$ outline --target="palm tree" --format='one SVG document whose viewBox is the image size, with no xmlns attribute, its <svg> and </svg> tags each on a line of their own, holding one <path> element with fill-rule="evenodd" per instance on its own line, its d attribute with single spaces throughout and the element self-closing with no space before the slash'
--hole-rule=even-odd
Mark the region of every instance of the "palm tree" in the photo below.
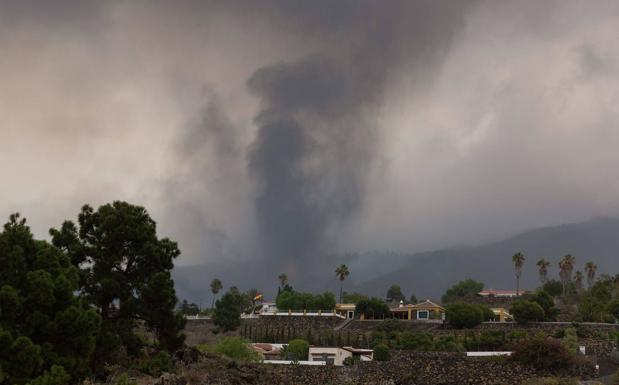
<svg viewBox="0 0 619 385">
<path fill-rule="evenodd" d="M 584 277 L 583 273 L 580 271 L 576 271 L 574 274 L 574 281 L 577 291 L 580 291 L 582 288 L 583 281 Z"/>
<path fill-rule="evenodd" d="M 547 281 L 548 267 L 550 266 L 550 262 L 542 258 L 536 264 L 538 268 L 540 280 L 542 285 L 544 285 Z"/>
<path fill-rule="evenodd" d="M 597 267 L 593 262 L 590 261 L 585 264 L 585 269 L 587 280 L 588 289 L 590 290 L 593 285 L 595 278 Z"/>
<path fill-rule="evenodd" d="M 214 308 L 216 295 L 217 295 L 219 291 L 223 288 L 222 282 L 217 278 L 214 278 L 211 282 L 210 287 L 213 294 L 212 307 L 210 308 Z"/>
<path fill-rule="evenodd" d="M 280 282 L 279 290 L 277 291 L 281 291 L 288 283 L 288 278 L 287 274 L 283 273 L 282 273 L 278 276 L 279 284 Z"/>
<path fill-rule="evenodd" d="M 572 255 L 568 254 L 559 262 L 560 272 L 560 277 L 563 287 L 563 297 L 566 297 L 566 292 L 567 286 L 571 280 L 573 268 L 574 268 L 575 259 Z"/>
<path fill-rule="evenodd" d="M 338 277 L 341 283 L 340 288 L 340 295 L 339 300 L 340 304 L 342 302 L 342 298 L 343 282 L 350 274 L 350 273 L 347 266 L 343 264 L 341 264 L 335 271 L 336 276 Z"/>
<path fill-rule="evenodd" d="M 516 296 L 519 296 L 519 286 L 520 278 L 522 273 L 522 269 L 525 259 L 526 259 L 523 253 L 519 252 L 512 257 L 513 264 L 514 262 L 516 281 L 517 286 L 516 289 Z"/>
</svg>

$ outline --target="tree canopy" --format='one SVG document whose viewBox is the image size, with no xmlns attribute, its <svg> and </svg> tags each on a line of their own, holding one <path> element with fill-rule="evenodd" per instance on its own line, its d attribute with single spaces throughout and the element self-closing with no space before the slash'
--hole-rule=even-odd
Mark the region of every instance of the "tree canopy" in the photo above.
<svg viewBox="0 0 619 385">
<path fill-rule="evenodd" d="M 471 298 L 474 298 L 479 292 L 483 290 L 484 284 L 480 282 L 470 279 L 466 279 L 459 282 L 448 289 L 442 297 L 442 302 L 445 304 L 457 302 Z"/>
<path fill-rule="evenodd" d="M 79 288 L 80 276 L 78 270 L 60 250 L 47 242 L 35 240 L 26 223 L 18 214 L 13 214 L 0 234 L 0 305 L 0 381 L 12 384 L 24 384 L 35 380 L 43 383 L 53 377 L 67 380 L 81 378 L 90 373 L 89 359 L 95 347 L 95 342 L 100 326 L 100 316 L 75 295 Z"/>
<path fill-rule="evenodd" d="M 86 300 L 96 308 L 102 319 L 102 325 L 98 338 L 94 366 L 101 370 L 106 361 L 122 346 L 129 355 L 138 355 L 143 344 L 134 331 L 138 321 L 155 334 L 161 347 L 170 350 L 178 348 L 184 342 L 180 331 L 184 324 L 184 317 L 174 311 L 177 301 L 171 274 L 174 259 L 181 254 L 176 243 L 166 238 L 157 238 L 156 224 L 145 209 L 125 202 L 116 201 L 100 207 L 96 210 L 85 204 L 78 216 L 77 225 L 70 221 L 64 222 L 59 230 L 55 229 L 50 230 L 53 244 L 64 252 L 74 265 L 82 270 L 80 288 Z"/>
</svg>

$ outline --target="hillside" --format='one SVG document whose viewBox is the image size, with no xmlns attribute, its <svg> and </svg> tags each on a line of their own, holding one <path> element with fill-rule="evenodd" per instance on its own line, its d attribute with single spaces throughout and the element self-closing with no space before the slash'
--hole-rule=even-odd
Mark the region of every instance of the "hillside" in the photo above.
<svg viewBox="0 0 619 385">
<path fill-rule="evenodd" d="M 359 284 L 357 289 L 366 292 L 375 292 L 379 294 L 393 283 L 400 284 L 405 294 L 414 293 L 419 298 L 434 298 L 439 299 L 441 294 L 456 281 L 466 278 L 471 278 L 484 282 L 487 288 L 510 289 L 515 287 L 513 267 L 510 257 L 517 251 L 523 252 L 527 258 L 523 271 L 521 286 L 526 289 L 538 287 L 539 281 L 535 262 L 543 257 L 550 261 L 549 276 L 558 278 L 558 262 L 566 253 L 576 256 L 576 270 L 581 269 L 586 261 L 592 260 L 597 264 L 599 272 L 615 273 L 619 271 L 619 260 L 617 256 L 619 249 L 619 218 L 595 218 L 587 222 L 535 229 L 499 242 L 472 247 L 466 247 L 415 254 L 410 260 L 406 267 Z"/>
<path fill-rule="evenodd" d="M 329 263 L 320 264 L 314 270 L 290 277 L 293 286 L 306 290 L 320 291 L 326 289 L 336 291 L 340 285 L 333 274 L 334 267 L 339 263 L 347 263 L 352 274 L 345 284 L 345 290 L 355 290 L 374 295 L 383 296 L 390 285 L 399 284 L 407 296 L 414 293 L 418 298 L 439 298 L 445 289 L 460 279 L 471 278 L 484 282 L 487 288 L 506 289 L 515 286 L 511 255 L 520 250 L 527 256 L 522 278 L 522 288 L 535 288 L 538 284 L 538 276 L 535 263 L 539 258 L 544 257 L 552 262 L 549 275 L 555 278 L 558 274 L 557 262 L 567 252 L 576 256 L 577 269 L 581 269 L 586 261 L 591 260 L 597 264 L 600 272 L 616 273 L 619 269 L 619 218 L 596 218 L 585 222 L 535 229 L 502 241 L 482 245 L 441 250 L 407 255 L 389 252 L 376 252 L 329 259 Z M 210 305 L 211 296 L 208 285 L 213 276 L 219 276 L 224 282 L 224 286 L 235 285 L 242 289 L 256 287 L 266 292 L 270 297 L 276 291 L 278 274 L 282 271 L 276 266 L 265 266 L 259 263 L 219 263 L 192 266 L 180 266 L 174 269 L 174 277 L 179 298 L 200 302 L 204 305 Z"/>
</svg>

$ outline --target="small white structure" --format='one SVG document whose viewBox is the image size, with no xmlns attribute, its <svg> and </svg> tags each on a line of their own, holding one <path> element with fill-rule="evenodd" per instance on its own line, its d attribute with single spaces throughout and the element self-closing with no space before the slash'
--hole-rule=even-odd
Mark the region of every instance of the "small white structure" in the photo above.
<svg viewBox="0 0 619 385">
<path fill-rule="evenodd" d="M 513 353 L 510 351 L 474 351 L 476 352 L 471 351 L 473 352 L 468 352 L 466 353 L 467 357 L 482 357 L 501 356 L 509 356 Z"/>
<path fill-rule="evenodd" d="M 348 357 L 358 358 L 361 361 L 373 361 L 373 349 L 358 349 L 346 346 L 348 347 L 309 347 L 309 361 L 318 361 L 325 362 L 328 364 L 332 364 L 336 366 L 340 366 L 344 365 L 344 360 Z"/>
<path fill-rule="evenodd" d="M 262 314 L 267 313 L 277 313 L 278 311 L 277 307 L 275 302 L 262 302 L 262 308 L 258 311 Z"/>
</svg>

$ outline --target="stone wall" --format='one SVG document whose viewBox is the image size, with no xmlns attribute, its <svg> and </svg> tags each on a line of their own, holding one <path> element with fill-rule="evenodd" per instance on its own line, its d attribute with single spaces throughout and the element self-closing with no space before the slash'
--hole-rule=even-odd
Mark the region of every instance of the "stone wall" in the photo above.
<svg viewBox="0 0 619 385">
<path fill-rule="evenodd" d="M 283 383 L 306 384 L 331 384 L 352 383 L 361 385 L 378 384 L 402 384 L 429 385 L 433 384 L 450 385 L 512 385 L 521 384 L 524 380 L 532 377 L 554 375 L 555 373 L 541 373 L 505 359 L 468 358 L 461 354 L 453 353 L 408 353 L 399 355 L 387 362 L 370 362 L 360 363 L 352 367 L 327 367 L 283 366 L 271 369 L 282 378 L 289 378 L 293 381 Z M 587 367 L 582 377 L 589 378 L 593 375 L 592 368 Z M 581 377 L 581 373 L 556 373 L 562 375 L 577 375 Z"/>
</svg>

